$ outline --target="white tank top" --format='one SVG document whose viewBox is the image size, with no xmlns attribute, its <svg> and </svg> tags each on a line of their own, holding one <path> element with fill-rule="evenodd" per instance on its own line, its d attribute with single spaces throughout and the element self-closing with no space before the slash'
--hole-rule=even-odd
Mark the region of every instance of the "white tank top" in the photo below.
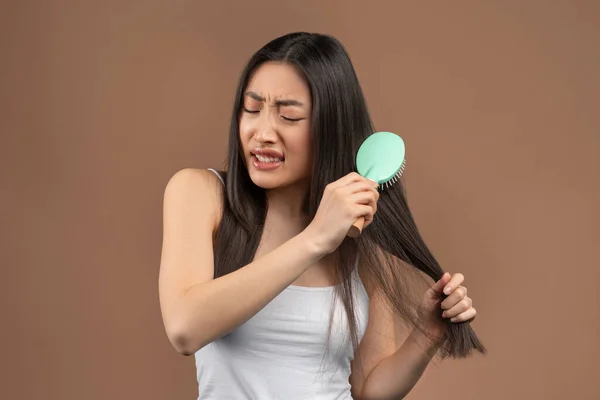
<svg viewBox="0 0 600 400">
<path fill-rule="evenodd" d="M 341 300 L 335 298 L 335 287 L 306 287 L 290 285 L 255 315 L 231 333 L 216 340 L 196 352 L 195 357 L 199 396 L 198 400 L 335 400 L 352 400 L 349 383 L 350 368 L 353 352 L 346 315 Z M 355 267 L 352 279 L 359 338 L 363 337 L 368 319 L 369 298 Z M 334 311 L 331 332 L 328 338 L 328 332 L 332 307 Z"/>
</svg>

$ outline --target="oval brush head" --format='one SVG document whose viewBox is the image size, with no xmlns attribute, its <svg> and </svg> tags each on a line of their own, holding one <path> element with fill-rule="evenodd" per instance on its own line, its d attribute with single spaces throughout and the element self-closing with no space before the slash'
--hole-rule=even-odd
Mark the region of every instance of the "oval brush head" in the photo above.
<svg viewBox="0 0 600 400">
<path fill-rule="evenodd" d="M 361 145 L 356 156 L 356 164 L 357 172 L 362 176 L 378 183 L 380 191 L 394 184 L 400 177 L 404 171 L 406 165 L 404 140 L 397 135 L 391 132 L 376 132 L 369 136 Z M 349 230 L 348 236 L 356 238 L 361 234 L 364 223 L 364 218 L 360 217 Z"/>
</svg>

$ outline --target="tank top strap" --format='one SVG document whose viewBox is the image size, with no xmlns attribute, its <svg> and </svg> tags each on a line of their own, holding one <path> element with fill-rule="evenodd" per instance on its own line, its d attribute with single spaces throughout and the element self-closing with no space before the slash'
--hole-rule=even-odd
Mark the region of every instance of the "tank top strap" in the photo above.
<svg viewBox="0 0 600 400">
<path fill-rule="evenodd" d="M 217 176 L 222 183 L 224 186 L 225 184 L 224 180 L 220 173 L 216 170 L 212 168 L 208 168 L 206 169 L 212 172 L 217 175 Z"/>
</svg>

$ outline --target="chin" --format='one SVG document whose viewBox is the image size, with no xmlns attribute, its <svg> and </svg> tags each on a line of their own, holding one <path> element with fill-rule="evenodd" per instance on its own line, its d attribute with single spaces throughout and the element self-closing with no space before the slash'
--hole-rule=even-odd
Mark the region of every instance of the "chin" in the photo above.
<svg viewBox="0 0 600 400">
<path fill-rule="evenodd" d="M 308 179 L 298 176 L 291 176 L 283 171 L 269 171 L 269 172 L 257 170 L 251 167 L 249 174 L 250 178 L 255 185 L 266 190 L 282 188 L 294 185 L 306 180 Z"/>
<path fill-rule="evenodd" d="M 255 185 L 264 189 L 272 189 L 287 186 L 290 182 L 283 178 L 282 174 L 266 173 L 262 171 L 250 170 L 249 173 L 250 178 Z"/>
</svg>

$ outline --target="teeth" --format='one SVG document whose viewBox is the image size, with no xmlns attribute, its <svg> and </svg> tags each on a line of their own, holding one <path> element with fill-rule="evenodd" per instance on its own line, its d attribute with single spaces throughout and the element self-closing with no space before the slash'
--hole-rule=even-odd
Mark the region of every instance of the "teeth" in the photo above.
<svg viewBox="0 0 600 400">
<path fill-rule="evenodd" d="M 279 162 L 283 160 L 281 158 L 277 158 L 267 157 L 260 155 L 257 154 L 255 155 L 258 160 L 262 162 Z"/>
</svg>

